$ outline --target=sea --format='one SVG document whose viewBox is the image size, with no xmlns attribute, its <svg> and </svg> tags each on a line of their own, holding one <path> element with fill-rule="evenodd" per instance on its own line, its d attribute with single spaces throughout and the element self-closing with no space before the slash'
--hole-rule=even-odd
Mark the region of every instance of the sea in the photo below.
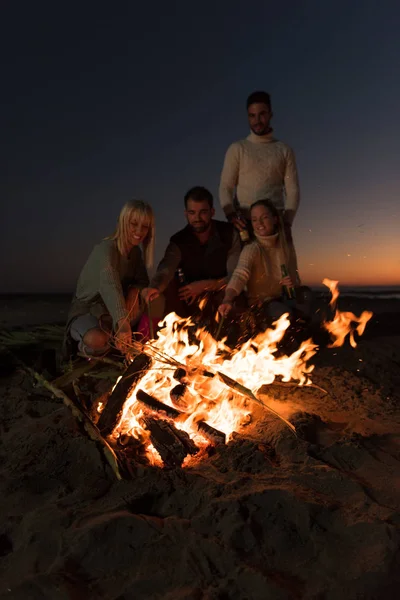
<svg viewBox="0 0 400 600">
<path fill-rule="evenodd" d="M 339 282 L 339 287 L 340 297 L 348 297 L 364 299 L 385 300 L 400 300 L 400 286 L 344 286 L 346 285 L 341 286 Z M 325 296 L 330 293 L 327 287 L 323 286 L 311 286 L 317 296 Z"/>
</svg>

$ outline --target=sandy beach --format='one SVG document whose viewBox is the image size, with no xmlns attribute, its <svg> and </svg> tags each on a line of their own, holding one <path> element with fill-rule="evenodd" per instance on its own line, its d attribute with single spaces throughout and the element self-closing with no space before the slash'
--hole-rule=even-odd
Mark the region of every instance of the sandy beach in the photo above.
<svg viewBox="0 0 400 600">
<path fill-rule="evenodd" d="M 38 386 L 21 370 L 5 371 L 0 383 L 1 462 L 0 491 L 0 597 L 9 600 L 128 600 L 149 599 L 176 600 L 301 600 L 387 600 L 397 598 L 400 574 L 400 300 L 363 300 L 344 297 L 340 302 L 342 310 L 371 310 L 375 313 L 357 347 L 323 348 L 314 358 L 313 382 L 328 391 L 327 395 L 318 389 L 269 387 L 264 400 L 283 413 L 289 409 L 298 432 L 298 437 L 260 409 L 254 410 L 251 426 L 226 445 L 208 450 L 186 468 L 166 469 L 135 465 L 132 480 L 118 482 L 95 443 L 85 436 L 67 407 Z M 69 297 L 0 302 L 0 327 L 10 329 L 65 321 Z"/>
</svg>

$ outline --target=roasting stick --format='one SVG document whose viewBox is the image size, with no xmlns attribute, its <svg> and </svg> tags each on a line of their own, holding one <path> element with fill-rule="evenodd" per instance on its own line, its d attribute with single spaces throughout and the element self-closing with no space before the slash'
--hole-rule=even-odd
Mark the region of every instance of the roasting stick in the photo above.
<svg viewBox="0 0 400 600">
<path fill-rule="evenodd" d="M 285 225 L 283 217 L 281 212 L 279 212 L 279 219 L 280 233 L 279 237 L 281 249 L 283 255 L 284 261 L 281 265 L 281 273 L 283 278 L 289 275 L 288 269 L 286 264 L 288 260 L 289 254 L 289 249 L 287 240 L 286 236 Z M 296 295 L 294 287 L 284 286 L 288 295 L 289 299 L 295 299 Z"/>
<path fill-rule="evenodd" d="M 294 426 L 277 412 L 271 408 L 255 396 L 253 392 L 248 388 L 237 382 L 221 372 L 218 371 L 217 374 L 222 381 L 229 387 L 238 393 L 257 403 L 269 411 L 284 422 L 296 436 L 296 430 Z"/>
<path fill-rule="evenodd" d="M 150 339 L 154 339 L 154 329 L 153 324 L 151 310 L 149 302 L 147 305 L 147 309 L 149 322 L 149 327 Z"/>
<path fill-rule="evenodd" d="M 223 316 L 219 318 L 221 319 L 220 320 L 216 334 L 215 339 L 217 342 L 219 339 L 220 335 L 225 319 L 225 317 Z"/>
</svg>

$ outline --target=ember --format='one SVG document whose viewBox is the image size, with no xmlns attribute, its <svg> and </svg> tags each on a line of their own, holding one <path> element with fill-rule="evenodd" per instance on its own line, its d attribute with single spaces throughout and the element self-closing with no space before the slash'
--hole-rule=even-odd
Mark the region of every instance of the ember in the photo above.
<svg viewBox="0 0 400 600">
<path fill-rule="evenodd" d="M 305 340 L 289 357 L 277 353 L 278 345 L 290 324 L 288 315 L 284 315 L 269 329 L 232 351 L 223 341 L 217 341 L 203 328 L 197 329 L 193 337 L 193 321 L 178 318 L 176 314 L 172 313 L 166 317 L 157 339 L 143 345 L 143 353 L 136 357 L 127 371 L 127 375 L 117 385 L 100 417 L 99 428 L 116 441 L 121 437 L 126 445 L 130 435 L 145 446 L 147 459 L 153 464 L 168 466 L 187 465 L 192 454 L 210 444 L 215 445 L 228 443 L 234 432 L 241 433 L 249 422 L 255 403 L 296 432 L 290 420 L 290 408 L 285 407 L 285 417 L 265 403 L 258 394 L 258 390 L 274 383 L 275 379 L 301 386 L 311 385 L 311 373 L 314 367 L 308 363 L 318 349 L 312 339 Z M 333 338 L 332 347 L 342 345 L 349 334 L 351 346 L 355 346 L 354 331 L 361 335 L 372 313 L 364 312 L 360 317 L 339 311 L 336 306 L 338 293 L 337 282 L 323 280 L 332 292 L 333 319 L 323 324 Z M 189 338 L 189 327 L 192 331 Z"/>
</svg>

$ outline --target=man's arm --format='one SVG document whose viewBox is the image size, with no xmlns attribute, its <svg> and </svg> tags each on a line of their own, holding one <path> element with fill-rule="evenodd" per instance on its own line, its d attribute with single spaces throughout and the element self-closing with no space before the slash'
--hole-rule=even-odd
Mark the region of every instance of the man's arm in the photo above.
<svg viewBox="0 0 400 600">
<path fill-rule="evenodd" d="M 293 150 L 289 147 L 286 159 L 286 165 L 284 178 L 285 198 L 285 221 L 291 226 L 293 222 L 300 202 L 300 194 L 298 176 L 295 157 Z"/>
<path fill-rule="evenodd" d="M 163 258 L 158 265 L 157 270 L 150 282 L 149 287 L 158 289 L 161 293 L 165 290 L 172 279 L 176 271 L 181 260 L 181 253 L 179 248 L 174 242 L 170 242 L 166 250 Z"/>
<path fill-rule="evenodd" d="M 228 220 L 234 215 L 235 211 L 233 201 L 235 193 L 235 189 L 238 182 L 240 162 L 239 159 L 239 145 L 235 143 L 228 148 L 226 153 L 223 168 L 221 174 L 219 190 L 219 197 L 222 208 Z"/>
<path fill-rule="evenodd" d="M 225 287 L 233 273 L 238 262 L 241 251 L 240 237 L 236 229 L 233 228 L 232 243 L 227 256 L 227 276 L 219 279 L 211 279 L 199 281 L 188 285 L 193 287 L 197 284 L 198 289 L 204 292 L 217 291 Z"/>
</svg>

